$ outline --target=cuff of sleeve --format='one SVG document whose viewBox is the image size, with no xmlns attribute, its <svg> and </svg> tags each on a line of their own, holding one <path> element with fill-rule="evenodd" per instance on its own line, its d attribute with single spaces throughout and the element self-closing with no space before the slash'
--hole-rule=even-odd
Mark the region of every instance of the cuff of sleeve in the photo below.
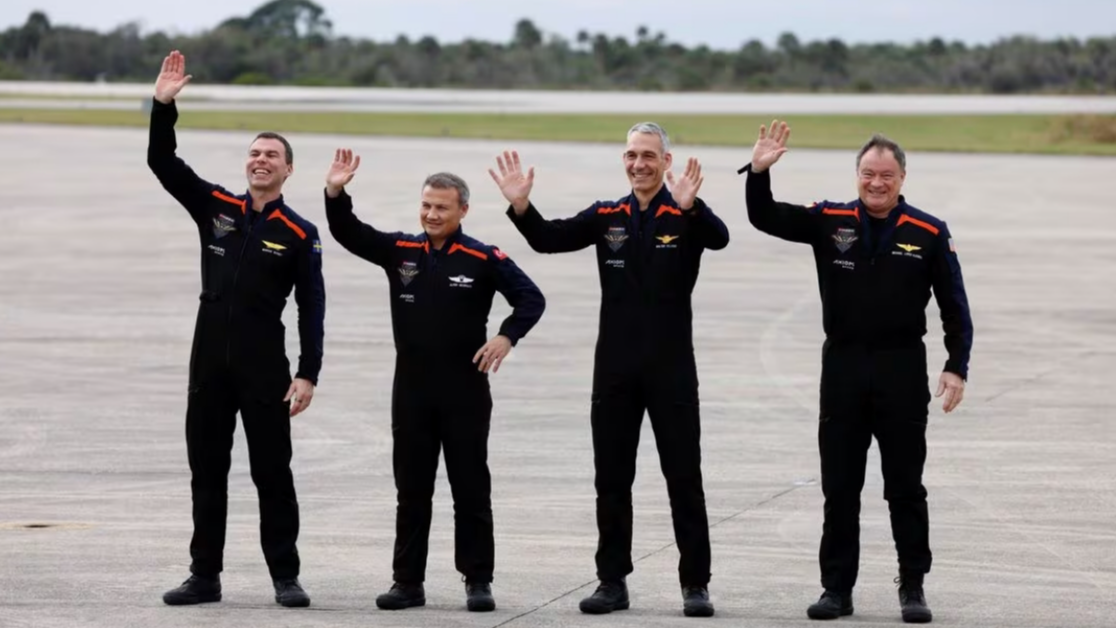
<svg viewBox="0 0 1117 628">
<path fill-rule="evenodd" d="M 512 204 L 509 204 L 506 211 L 506 215 L 513 221 L 519 221 L 525 219 L 531 214 L 538 213 L 536 208 L 534 207 L 533 203 L 529 202 L 529 205 L 522 215 L 517 215 Z"/>
<path fill-rule="evenodd" d="M 968 369 L 963 366 L 959 361 L 952 359 L 948 359 L 945 364 L 943 370 L 946 372 L 954 373 L 960 376 L 964 381 L 968 381 Z"/>
<path fill-rule="evenodd" d="M 701 198 L 696 198 L 691 208 L 685 213 L 692 217 L 699 217 L 705 213 L 705 211 L 708 207 Z"/>
<path fill-rule="evenodd" d="M 339 209 L 352 207 L 352 200 L 345 189 L 343 188 L 337 197 L 333 198 L 329 197 L 324 186 L 323 189 L 323 197 L 328 208 L 334 208 Z"/>
<path fill-rule="evenodd" d="M 507 337 L 510 341 L 512 346 L 515 347 L 520 339 L 520 336 L 510 331 L 506 326 L 502 325 L 498 333 L 500 335 Z"/>
<path fill-rule="evenodd" d="M 317 387 L 318 383 L 318 376 L 317 371 L 312 375 L 302 369 L 300 369 L 295 376 L 296 379 L 303 379 L 308 381 Z"/>
</svg>

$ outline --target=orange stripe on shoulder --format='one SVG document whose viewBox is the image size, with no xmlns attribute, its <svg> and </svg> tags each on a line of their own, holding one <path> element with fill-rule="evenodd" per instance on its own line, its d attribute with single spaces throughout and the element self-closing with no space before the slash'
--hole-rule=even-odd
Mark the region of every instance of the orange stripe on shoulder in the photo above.
<svg viewBox="0 0 1117 628">
<path fill-rule="evenodd" d="M 822 208 L 822 214 L 827 215 L 846 215 L 855 217 L 860 222 L 859 208 L 854 207 L 854 209 Z"/>
<path fill-rule="evenodd" d="M 913 218 L 906 214 L 902 214 L 897 222 L 897 227 L 906 223 L 910 223 L 914 225 L 922 228 L 930 232 L 935 235 L 939 235 L 939 229 L 936 227 L 924 221 Z"/>
<path fill-rule="evenodd" d="M 484 253 L 464 246 L 458 243 L 454 243 L 450 249 L 448 254 L 452 254 L 458 251 L 463 252 L 483 260 L 488 260 L 488 255 Z"/>
<path fill-rule="evenodd" d="M 621 204 L 615 207 L 602 207 L 598 208 L 597 213 L 600 214 L 611 214 L 618 213 L 622 211 L 628 215 L 631 215 L 631 209 L 629 204 Z"/>
<path fill-rule="evenodd" d="M 245 206 L 245 202 L 243 201 L 227 195 L 217 190 L 213 190 L 212 195 L 217 198 L 226 202 L 239 206 L 243 214 L 246 211 Z"/>
<path fill-rule="evenodd" d="M 656 218 L 666 213 L 678 216 L 682 216 L 682 212 L 678 208 L 667 205 L 661 205 L 658 209 L 655 215 Z"/>
<path fill-rule="evenodd" d="M 298 235 L 300 239 L 306 239 L 306 232 L 288 218 L 277 208 L 268 218 L 268 220 L 277 218 L 281 220 Z"/>
</svg>

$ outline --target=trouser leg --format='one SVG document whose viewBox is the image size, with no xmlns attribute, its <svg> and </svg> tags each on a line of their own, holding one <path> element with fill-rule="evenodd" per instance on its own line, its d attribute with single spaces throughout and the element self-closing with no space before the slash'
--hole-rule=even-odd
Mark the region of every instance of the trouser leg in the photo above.
<svg viewBox="0 0 1117 628">
<path fill-rule="evenodd" d="M 874 430 L 880 449 L 885 498 L 889 507 L 891 526 L 901 572 L 921 575 L 930 571 L 932 559 L 929 543 L 929 521 L 926 489 L 921 481 L 927 453 L 926 434 L 930 398 L 925 351 L 921 345 L 913 348 L 883 352 L 875 356 L 874 415 Z"/>
<path fill-rule="evenodd" d="M 602 580 L 616 580 L 624 578 L 633 571 L 631 551 L 632 543 L 632 490 L 636 469 L 636 458 L 641 425 L 645 409 L 638 380 L 617 378 L 595 386 L 591 407 L 591 425 L 594 454 L 596 509 L 599 540 L 595 558 L 598 578 Z"/>
<path fill-rule="evenodd" d="M 440 428 L 448 477 L 452 493 L 455 517 L 455 568 L 470 582 L 492 582 L 494 566 L 494 533 L 491 500 L 491 478 L 488 462 L 488 440 L 493 406 L 487 379 L 482 373 L 464 373 L 460 378 L 463 388 L 452 404 L 440 410 Z"/>
<path fill-rule="evenodd" d="M 292 450 L 290 405 L 282 399 L 289 385 L 289 378 L 276 376 L 276 383 L 260 386 L 251 385 L 241 395 L 241 412 L 248 448 L 251 476 L 257 490 L 260 521 L 260 543 L 272 578 L 296 578 L 300 571 L 300 559 L 296 548 L 300 525 L 299 509 L 291 466 Z"/>
<path fill-rule="evenodd" d="M 215 576 L 223 571 L 223 551 L 225 543 L 227 508 L 227 487 L 237 410 L 237 399 L 230 381 L 225 375 L 215 374 L 189 388 L 185 430 L 191 480 L 193 535 L 190 544 L 191 572 L 203 576 Z"/>
<path fill-rule="evenodd" d="M 429 401 L 429 391 L 422 389 L 421 382 L 411 383 L 397 374 L 392 403 L 393 469 L 397 495 L 396 535 L 393 560 L 393 580 L 405 583 L 422 583 L 425 577 L 432 512 L 432 502 L 440 449 L 437 419 L 433 406 Z"/>
<path fill-rule="evenodd" d="M 855 348 L 829 346 L 824 349 L 818 440 L 824 502 L 824 522 L 819 554 L 822 587 L 845 594 L 851 592 L 856 583 L 859 567 L 859 518 L 861 503 L 860 497 L 865 478 L 867 454 L 872 438 L 866 385 L 867 367 L 864 352 Z"/>
<path fill-rule="evenodd" d="M 701 431 L 697 381 L 693 359 L 661 365 L 647 381 L 648 415 L 655 436 L 662 472 L 666 482 L 671 508 L 675 537 L 680 553 L 678 569 L 681 585 L 707 585 L 710 579 L 711 557 L 709 530 L 701 467 Z"/>
</svg>

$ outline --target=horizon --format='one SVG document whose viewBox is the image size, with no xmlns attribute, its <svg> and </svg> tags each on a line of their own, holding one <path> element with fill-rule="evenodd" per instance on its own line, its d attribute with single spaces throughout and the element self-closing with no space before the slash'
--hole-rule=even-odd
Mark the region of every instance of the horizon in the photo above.
<svg viewBox="0 0 1117 628">
<path fill-rule="evenodd" d="M 1044 41 L 1117 37 L 1117 29 L 1106 32 L 1092 31 L 1093 26 L 1117 22 L 1115 5 L 1097 0 L 1065 0 L 1057 13 L 1036 0 L 1021 0 L 1008 12 L 959 0 L 946 0 L 931 7 L 909 1 L 883 7 L 869 25 L 856 6 L 873 7 L 867 1 L 853 0 L 840 8 L 825 0 L 794 0 L 779 7 L 762 6 L 750 7 L 698 0 L 686 5 L 694 20 L 681 21 L 655 7 L 674 6 L 660 0 L 643 2 L 644 14 L 618 17 L 622 2 L 605 0 L 569 0 L 560 7 L 549 5 L 522 8 L 511 15 L 502 3 L 481 0 L 465 5 L 434 0 L 414 0 L 404 5 L 394 5 L 386 15 L 377 10 L 391 5 L 382 1 L 335 0 L 318 3 L 333 26 L 332 36 L 386 43 L 405 35 L 412 42 L 429 35 L 442 44 L 456 44 L 468 39 L 494 43 L 508 43 L 519 19 L 528 19 L 548 38 L 556 34 L 574 44 L 579 30 L 634 41 L 638 27 L 645 26 L 653 37 L 661 31 L 669 42 L 692 48 L 704 45 L 713 50 L 736 50 L 750 40 L 758 40 L 771 49 L 781 34 L 791 32 L 802 42 L 836 39 L 850 46 L 888 43 L 907 46 L 937 38 L 947 43 L 961 42 L 970 48 L 1016 37 L 1029 37 Z M 196 36 L 233 17 L 244 17 L 266 2 L 262 0 L 196 0 L 188 5 L 171 5 L 169 11 L 138 0 L 103 0 L 94 6 L 63 0 L 9 0 L 0 11 L 0 30 L 22 26 L 33 11 L 42 11 L 54 26 L 66 26 L 106 33 L 128 23 L 137 23 L 145 36 L 159 31 L 171 36 Z M 811 18 L 797 20 L 789 17 L 788 4 L 802 8 Z M 955 16 L 966 15 L 965 22 L 956 21 Z"/>
</svg>

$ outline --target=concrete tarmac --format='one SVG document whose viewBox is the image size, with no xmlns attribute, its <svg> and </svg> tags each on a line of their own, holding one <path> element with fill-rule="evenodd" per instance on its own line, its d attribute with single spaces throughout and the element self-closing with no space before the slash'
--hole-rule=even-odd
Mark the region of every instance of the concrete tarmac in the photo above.
<svg viewBox="0 0 1117 628">
<path fill-rule="evenodd" d="M 199 287 L 199 248 L 194 224 L 145 168 L 146 131 L 0 125 L 0 216 L 0 610 L 0 627 L 494 626 L 809 626 L 804 610 L 820 594 L 817 553 L 822 517 L 817 448 L 820 307 L 810 250 L 762 235 L 746 222 L 740 167 L 748 151 L 687 147 L 677 157 L 699 156 L 707 177 L 701 194 L 730 227 L 731 245 L 706 255 L 695 295 L 695 341 L 700 372 L 705 486 L 712 530 L 714 619 L 683 618 L 669 506 L 651 431 L 644 425 L 635 487 L 633 609 L 603 617 L 582 616 L 577 601 L 593 591 L 596 536 L 589 414 L 590 375 L 600 291 L 592 251 L 547 257 L 531 251 L 504 215 L 505 204 L 486 172 L 498 150 L 515 147 L 536 170 L 535 202 L 546 217 L 570 216 L 597 198 L 616 198 L 628 191 L 619 157 L 625 128 L 614 146 L 293 136 L 296 160 L 286 199 L 322 229 L 328 302 L 324 370 L 312 408 L 293 421 L 294 470 L 301 509 L 302 581 L 314 600 L 308 610 L 277 607 L 259 546 L 257 504 L 239 424 L 233 454 L 223 602 L 199 607 L 168 608 L 160 595 L 186 578 L 191 524 L 184 426 L 186 371 Z M 925 588 L 937 625 L 1098 628 L 1115 624 L 1115 200 L 1112 158 L 909 154 L 908 201 L 949 222 L 959 251 L 976 327 L 971 376 L 963 406 L 948 416 L 932 403 L 927 470 L 934 563 Z M 381 270 L 343 251 L 328 235 L 321 199 L 323 177 L 336 146 L 352 146 L 363 158 L 352 187 L 359 217 L 384 229 L 415 231 L 422 177 L 438 169 L 458 172 L 474 186 L 467 232 L 506 251 L 537 281 L 548 297 L 548 312 L 492 380 L 495 408 L 490 445 L 497 555 L 494 614 L 467 614 L 460 577 L 453 569 L 453 513 L 443 468 L 437 480 L 425 609 L 377 611 L 373 599 L 389 585 L 395 501 L 389 421 L 393 353 L 386 278 Z M 875 445 L 863 492 L 861 573 L 852 616 L 841 625 L 878 626 L 900 624 L 894 579 L 897 567 Z M 800 203 L 854 197 L 853 153 L 792 149 L 773 170 L 777 198 Z M 204 177 L 242 190 L 244 153 L 252 134 L 183 131 L 179 153 Z M 933 383 L 946 356 L 933 300 L 927 342 Z M 289 355 L 298 356 L 294 303 L 287 309 Z M 499 298 L 491 319 L 493 333 L 509 307 Z"/>
</svg>

